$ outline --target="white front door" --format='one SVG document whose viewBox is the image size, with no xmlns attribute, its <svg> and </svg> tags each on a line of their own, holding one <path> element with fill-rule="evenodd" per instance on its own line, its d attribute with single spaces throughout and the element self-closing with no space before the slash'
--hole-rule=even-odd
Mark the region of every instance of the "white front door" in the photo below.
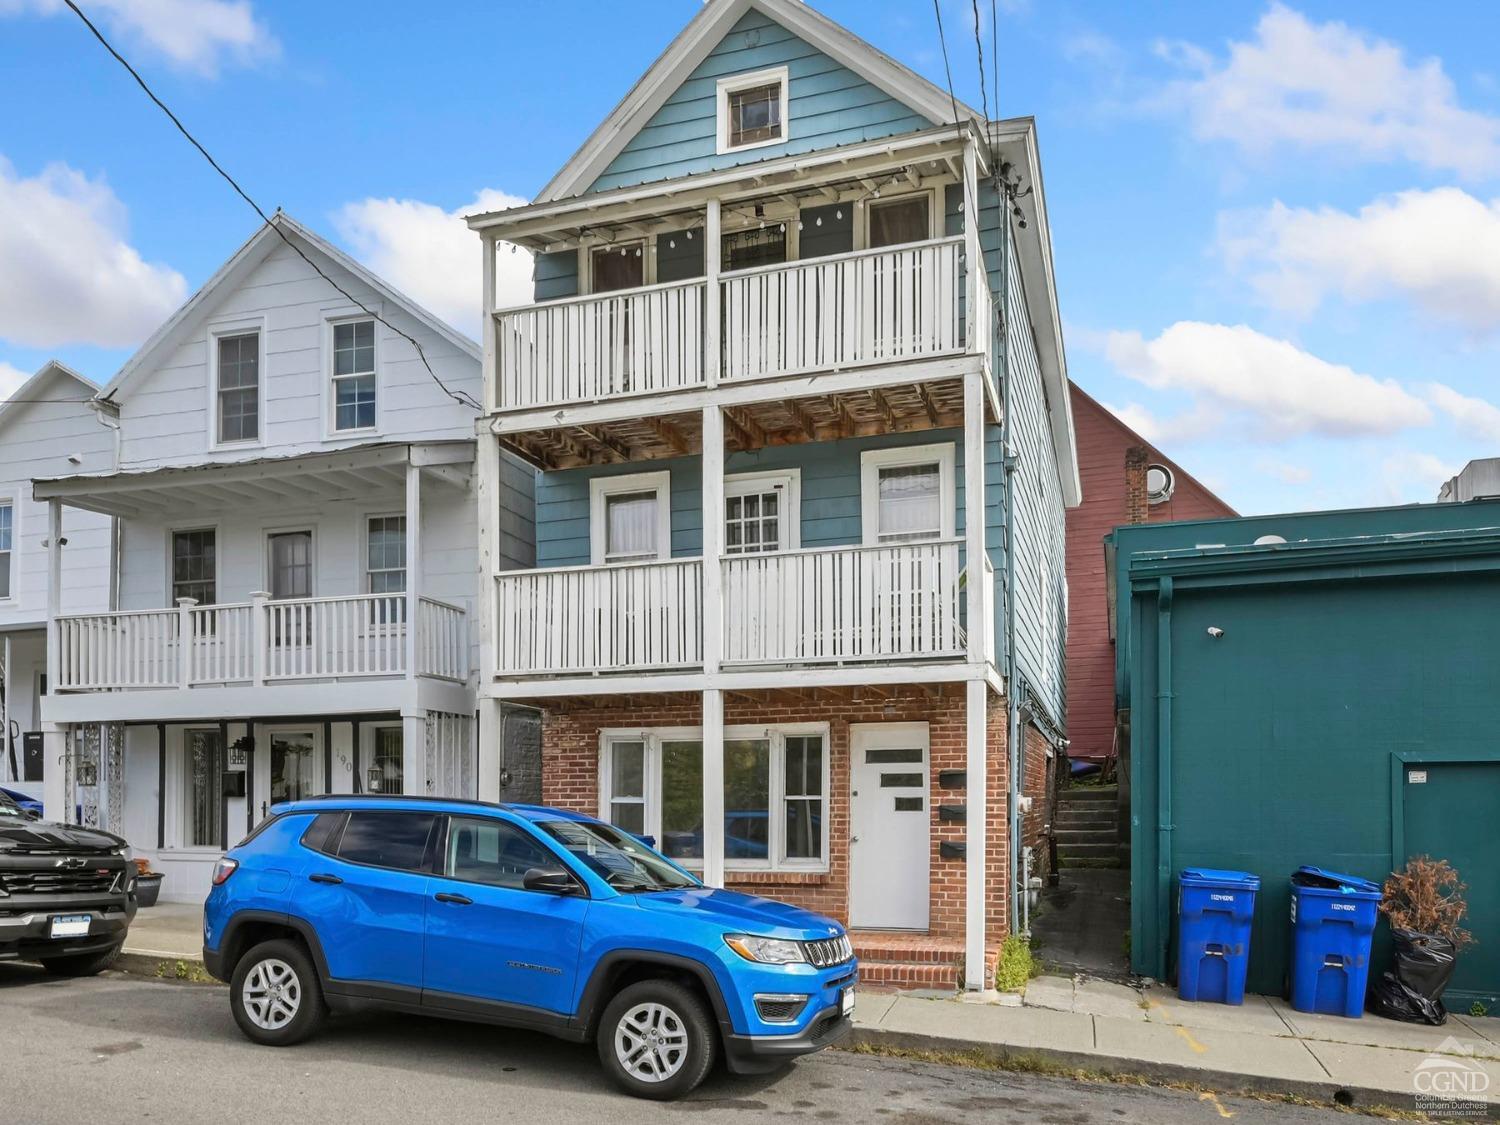
<svg viewBox="0 0 1500 1125">
<path fill-rule="evenodd" d="M 320 731 L 315 727 L 275 727 L 262 730 L 257 742 L 255 789 L 259 805 L 257 820 L 264 818 L 273 806 L 324 793 Z"/>
<path fill-rule="evenodd" d="M 929 922 L 929 864 L 930 830 L 928 754 L 929 734 L 927 723 L 851 724 L 850 899 L 850 925 L 858 928 L 926 930 Z"/>
</svg>

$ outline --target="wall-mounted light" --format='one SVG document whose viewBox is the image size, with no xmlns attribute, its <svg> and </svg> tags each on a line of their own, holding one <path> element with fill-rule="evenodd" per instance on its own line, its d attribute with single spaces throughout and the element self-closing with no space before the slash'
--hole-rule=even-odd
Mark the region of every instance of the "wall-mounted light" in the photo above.
<svg viewBox="0 0 1500 1125">
<path fill-rule="evenodd" d="M 1224 635 L 1224 630 L 1216 626 L 1211 626 L 1207 628 L 1207 633 L 1210 638 L 1216 639 L 1221 639 Z"/>
</svg>

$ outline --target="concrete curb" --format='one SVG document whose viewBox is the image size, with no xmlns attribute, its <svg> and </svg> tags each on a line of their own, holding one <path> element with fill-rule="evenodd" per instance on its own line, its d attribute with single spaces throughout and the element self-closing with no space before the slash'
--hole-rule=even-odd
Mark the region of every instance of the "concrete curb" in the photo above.
<svg viewBox="0 0 1500 1125">
<path fill-rule="evenodd" d="M 138 976 L 169 980 L 183 980 L 199 983 L 213 980 L 206 975 L 201 956 L 187 956 L 166 952 L 143 950 L 124 950 L 111 967 L 115 970 Z M 179 971 L 179 963 L 184 967 L 186 975 Z"/>
<path fill-rule="evenodd" d="M 1287 1096 L 1331 1106 L 1367 1110 L 1381 1108 L 1412 1112 L 1411 1098 L 1390 1091 L 1338 1084 L 1285 1079 L 1049 1048 L 1018 1047 L 946 1037 L 856 1026 L 840 1043 L 840 1047 L 863 1046 L 877 1050 L 890 1048 L 932 1052 L 978 1054 L 1008 1068 L 1025 1069 L 1024 1060 L 1038 1060 L 1062 1068 L 1135 1079 L 1158 1085 L 1185 1085 L 1224 1094 Z M 1500 1120 L 1500 1106 L 1492 1106 L 1488 1117 Z"/>
</svg>

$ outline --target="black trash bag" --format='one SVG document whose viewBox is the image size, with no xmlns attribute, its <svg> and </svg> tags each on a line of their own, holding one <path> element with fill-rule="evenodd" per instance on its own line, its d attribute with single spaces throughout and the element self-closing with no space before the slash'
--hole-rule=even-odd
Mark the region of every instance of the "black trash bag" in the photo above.
<svg viewBox="0 0 1500 1125">
<path fill-rule="evenodd" d="M 1440 1026 L 1446 1022 L 1447 1014 L 1441 1000 L 1428 1000 L 1405 985 L 1388 969 L 1372 985 L 1366 1007 L 1373 1013 L 1388 1019 L 1404 1022 Z"/>
<path fill-rule="evenodd" d="M 1392 969 L 1382 974 L 1371 990 L 1370 1009 L 1388 1018 L 1437 1026 L 1446 1023 L 1447 1012 L 1440 1000 L 1456 967 L 1456 948 L 1451 940 L 1441 935 L 1429 934 L 1392 927 Z"/>
</svg>

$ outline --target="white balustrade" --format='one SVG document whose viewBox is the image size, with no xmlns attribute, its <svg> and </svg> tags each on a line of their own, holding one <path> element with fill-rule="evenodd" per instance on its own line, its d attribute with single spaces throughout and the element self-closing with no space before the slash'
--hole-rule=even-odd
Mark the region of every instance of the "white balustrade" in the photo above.
<svg viewBox="0 0 1500 1125">
<path fill-rule="evenodd" d="M 498 409 L 511 409 L 607 399 L 624 395 L 659 392 L 699 386 L 704 382 L 703 345 L 703 310 L 705 282 L 698 280 L 554 301 L 497 313 Z"/>
<path fill-rule="evenodd" d="M 763 267 L 722 276 L 723 379 L 754 379 L 873 363 L 916 359 L 960 351 L 959 313 L 961 237 Z"/>
<path fill-rule="evenodd" d="M 397 675 L 405 673 L 406 596 L 402 594 L 374 594 L 349 597 L 278 599 L 266 602 L 266 680 L 331 678 L 345 676 Z"/>
<path fill-rule="evenodd" d="M 497 575 L 496 661 L 498 675 L 620 671 L 687 667 L 702 664 L 702 588 L 701 559 L 599 567 L 582 567 L 506 572 Z"/>
<path fill-rule="evenodd" d="M 417 666 L 420 675 L 462 682 L 468 679 L 470 648 L 466 614 L 462 608 L 427 597 L 421 597 L 418 610 Z"/>
<path fill-rule="evenodd" d="M 962 656 L 966 640 L 961 615 L 959 544 L 958 539 L 906 544 L 739 555 L 723 559 L 725 664 L 838 663 Z"/>
<path fill-rule="evenodd" d="M 171 609 L 82 615 L 57 619 L 59 650 L 57 690 L 97 690 L 175 686 L 179 675 L 179 610 Z"/>
<path fill-rule="evenodd" d="M 251 604 L 228 604 L 190 607 L 186 611 L 190 640 L 188 677 L 191 684 L 245 682 L 253 678 L 255 645 L 254 608 Z"/>
</svg>

